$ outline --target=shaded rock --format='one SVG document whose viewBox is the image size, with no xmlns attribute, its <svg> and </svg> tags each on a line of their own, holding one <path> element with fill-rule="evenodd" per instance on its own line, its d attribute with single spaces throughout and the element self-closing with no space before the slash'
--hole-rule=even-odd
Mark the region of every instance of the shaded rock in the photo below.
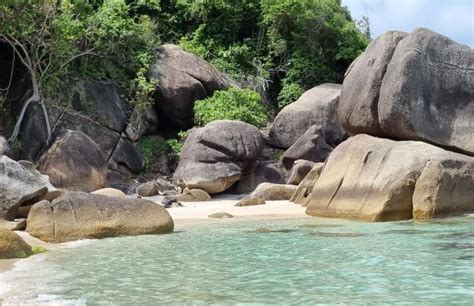
<svg viewBox="0 0 474 306">
<path fill-rule="evenodd" d="M 254 126 L 240 121 L 223 120 L 221 121 L 214 121 L 202 128 L 194 130 L 188 137 L 182 150 L 179 164 L 174 175 L 174 181 L 181 186 L 186 186 L 191 189 L 201 189 L 211 194 L 225 191 L 241 178 L 242 175 L 249 175 L 254 171 L 257 157 L 261 150 L 263 141 L 260 131 Z"/>
<path fill-rule="evenodd" d="M 307 201 L 308 207 L 306 213 L 315 216 L 357 219 L 371 221 L 379 221 L 421 219 L 458 215 L 474 211 L 474 158 L 460 154 L 447 151 L 422 142 L 408 141 L 395 141 L 377 138 L 362 134 L 350 138 L 335 149 L 330 156 Z"/>
<path fill-rule="evenodd" d="M 293 165 L 291 172 L 290 178 L 288 180 L 287 184 L 295 185 L 299 185 L 301 182 L 313 168 L 315 164 L 316 163 L 306 160 L 296 160 Z"/>
<path fill-rule="evenodd" d="M 219 212 L 211 214 L 207 217 L 210 218 L 216 218 L 220 219 L 233 218 L 233 215 L 230 214 L 225 212 Z"/>
<path fill-rule="evenodd" d="M 254 192 L 253 192 L 246 198 L 261 197 L 266 201 L 277 200 L 289 200 L 298 187 L 294 185 L 280 184 L 267 183 L 263 183 L 258 185 Z"/>
<path fill-rule="evenodd" d="M 285 184 L 288 177 L 288 171 L 282 166 L 280 162 L 266 161 L 259 161 L 254 171 L 247 175 L 243 175 L 236 184 L 233 191 L 238 194 L 247 193 L 251 192 L 260 184 L 265 182 L 279 184 Z"/>
<path fill-rule="evenodd" d="M 0 156 L 5 155 L 11 158 L 13 156 L 13 152 L 12 152 L 10 147 L 6 139 L 2 136 L 0 136 Z"/>
<path fill-rule="evenodd" d="M 206 61 L 194 55 L 183 50 L 176 45 L 166 44 L 158 48 L 157 52 L 159 58 L 157 62 L 153 64 L 148 75 L 153 79 L 158 79 L 158 84 L 154 96 L 156 106 L 160 120 L 175 126 L 177 130 L 185 130 L 191 128 L 193 124 L 193 112 L 194 102 L 205 98 L 212 95 L 217 90 L 223 90 L 232 86 L 231 81 Z"/>
<path fill-rule="evenodd" d="M 115 168 L 119 168 L 120 165 L 123 165 L 133 173 L 139 173 L 143 168 L 144 163 L 142 155 L 136 144 L 131 142 L 127 139 L 122 137 L 119 141 L 116 148 L 113 152 L 111 159 L 117 164 Z M 125 169 L 120 172 L 126 171 Z"/>
<path fill-rule="evenodd" d="M 65 130 L 58 135 L 52 145 L 41 157 L 38 163 L 39 170 L 50 177 L 51 183 L 58 188 L 65 188 L 71 190 L 90 192 L 99 189 L 104 188 L 107 184 L 107 176 L 105 162 L 99 149 L 95 143 L 87 136 L 79 131 Z"/>
<path fill-rule="evenodd" d="M 175 190 L 176 188 L 177 187 L 162 178 L 156 178 L 158 179 L 144 183 L 139 186 L 138 186 L 136 191 L 138 195 L 145 197 L 149 197 L 157 195 L 161 193 L 162 192 L 169 190 Z"/>
<path fill-rule="evenodd" d="M 164 208 L 171 208 L 180 207 L 184 206 L 175 199 L 166 198 L 161 201 L 163 202 L 161 202 Z"/>
<path fill-rule="evenodd" d="M 47 242 L 63 242 L 84 239 L 102 238 L 109 237 L 168 233 L 173 231 L 174 225 L 173 221 L 168 213 L 162 206 L 147 200 L 127 198 L 121 198 L 90 194 L 79 192 L 70 192 L 58 198 L 52 202 L 43 201 L 34 205 L 28 217 L 27 230 L 32 236 Z"/>
<path fill-rule="evenodd" d="M 316 163 L 308 174 L 304 178 L 300 183 L 290 199 L 291 202 L 295 202 L 296 204 L 300 204 L 301 206 L 306 207 L 308 203 L 307 202 L 308 198 L 311 194 L 314 186 L 319 178 L 322 170 L 324 166 L 324 163 Z"/>
<path fill-rule="evenodd" d="M 21 143 L 19 155 L 19 159 L 30 160 L 36 160 L 40 151 L 46 144 L 48 138 L 48 134 L 43 110 L 39 103 L 33 102 L 29 106 L 25 113 L 25 116 L 22 123 L 17 141 Z"/>
<path fill-rule="evenodd" d="M 382 82 L 388 65 L 399 42 L 408 35 L 407 33 L 396 31 L 391 31 L 383 34 L 378 37 L 367 47 L 366 51 L 355 60 L 347 72 L 344 80 L 338 107 L 338 113 L 339 119 L 344 129 L 350 133 L 354 134 L 363 133 L 379 136 L 383 135 L 378 118 L 378 112 L 379 94 Z"/>
<path fill-rule="evenodd" d="M 440 146 L 450 148 L 474 155 L 474 50 L 465 45 L 457 43 L 446 37 L 426 29 L 421 28 L 414 31 L 399 43 L 388 66 L 381 87 L 378 107 L 380 124 L 385 135 L 391 138 L 417 140 L 422 139 Z"/>
<path fill-rule="evenodd" d="M 39 198 L 48 192 L 47 186 L 43 180 L 26 168 L 6 156 L 0 156 L 0 219 L 14 220 L 18 210 L 21 205 Z"/>
<path fill-rule="evenodd" d="M 324 162 L 333 150 L 333 147 L 328 144 L 325 138 L 323 129 L 319 126 L 313 126 L 305 132 L 292 146 L 285 151 L 282 158 L 282 162 L 283 166 L 287 169 L 292 169 L 293 165 L 296 160 L 305 160 L 313 162 Z"/>
<path fill-rule="evenodd" d="M 4 229 L 12 231 L 21 231 L 26 229 L 26 223 L 27 225 L 26 219 L 22 219 L 16 219 L 13 221 L 8 221 L 0 219 L 0 229 Z"/>
<path fill-rule="evenodd" d="M 307 91 L 296 101 L 282 109 L 275 119 L 271 127 L 269 134 L 270 141 L 273 146 L 287 149 L 291 146 L 313 125 L 321 126 L 330 144 L 336 145 L 344 139 L 345 133 L 340 124 L 336 115 L 338 102 L 341 89 L 341 85 L 337 84 L 324 84 L 315 87 Z"/>
<path fill-rule="evenodd" d="M 200 189 L 191 189 L 185 188 L 182 194 L 173 195 L 167 196 L 167 198 L 171 198 L 177 201 L 184 202 L 196 202 L 209 201 L 211 200 L 211 196 L 205 191 Z"/>
<path fill-rule="evenodd" d="M 257 205 L 261 205 L 266 204 L 265 200 L 263 197 L 259 196 L 256 196 L 252 197 L 244 198 L 234 205 L 238 207 L 252 206 Z"/>
<path fill-rule="evenodd" d="M 120 190 L 112 188 L 105 188 L 101 189 L 91 192 L 91 194 L 102 195 L 111 197 L 115 197 L 122 198 L 126 197 L 126 194 Z"/>
<path fill-rule="evenodd" d="M 15 233 L 9 230 L 0 227 L 0 259 L 8 259 L 21 258 L 25 258 L 33 254 L 31 247 L 19 236 Z"/>
</svg>

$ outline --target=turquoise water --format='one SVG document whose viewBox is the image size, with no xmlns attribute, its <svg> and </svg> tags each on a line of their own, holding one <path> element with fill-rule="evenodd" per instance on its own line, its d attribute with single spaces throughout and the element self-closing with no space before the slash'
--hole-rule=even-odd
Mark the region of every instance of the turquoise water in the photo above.
<svg viewBox="0 0 474 306">
<path fill-rule="evenodd" d="M 13 271 L 0 274 L 0 297 L 6 305 L 26 303 L 40 304 L 137 305 L 176 304 L 340 304 L 390 304 L 394 303 L 423 305 L 474 304 L 474 217 L 443 220 L 431 223 L 417 224 L 410 222 L 380 223 L 360 223 L 335 220 L 308 219 L 259 221 L 192 226 L 170 235 L 117 238 L 76 243 L 67 248 L 34 257 L 20 263 Z"/>
</svg>

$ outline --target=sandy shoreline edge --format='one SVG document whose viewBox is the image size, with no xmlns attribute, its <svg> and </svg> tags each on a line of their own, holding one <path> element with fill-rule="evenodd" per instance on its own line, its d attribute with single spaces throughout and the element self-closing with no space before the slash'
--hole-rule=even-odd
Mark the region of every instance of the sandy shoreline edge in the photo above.
<svg viewBox="0 0 474 306">
<path fill-rule="evenodd" d="M 183 203 L 183 207 L 169 208 L 168 211 L 173 219 L 175 226 L 175 230 L 182 230 L 193 225 L 219 223 L 217 224 L 236 222 L 259 220 L 309 218 L 305 213 L 306 208 L 288 201 L 267 201 L 268 204 L 244 207 L 234 207 L 238 200 L 232 199 L 220 199 L 204 202 L 189 202 Z M 28 244 L 36 246 L 41 246 L 52 251 L 62 248 L 65 244 L 46 243 L 31 236 L 26 232 L 17 232 Z M 23 259 L 8 259 L 6 260 L 0 260 L 0 273 L 11 271 L 17 262 Z M 225 212 L 234 216 L 233 218 L 221 219 L 208 218 L 209 215 L 218 212 Z"/>
</svg>

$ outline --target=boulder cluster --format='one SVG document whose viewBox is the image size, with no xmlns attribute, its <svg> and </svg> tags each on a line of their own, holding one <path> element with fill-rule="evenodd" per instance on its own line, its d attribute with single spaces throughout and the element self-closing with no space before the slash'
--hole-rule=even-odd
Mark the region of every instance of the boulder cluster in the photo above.
<svg viewBox="0 0 474 306">
<path fill-rule="evenodd" d="M 262 205 L 271 200 L 289 200 L 306 207 L 308 215 L 378 221 L 415 219 L 422 220 L 474 212 L 474 50 L 427 29 L 416 29 L 412 33 L 388 32 L 375 39 L 347 70 L 343 84 L 321 84 L 307 91 L 298 100 L 282 109 L 269 127 L 261 130 L 250 124 L 233 120 L 214 121 L 203 127 L 193 128 L 193 109 L 195 101 L 211 96 L 213 92 L 238 85 L 205 61 L 173 45 L 157 47 L 157 58 L 147 76 L 158 81 L 154 96 L 155 103 L 140 120 L 125 101 L 124 94 L 115 84 L 93 80 L 79 80 L 68 89 L 64 103 L 49 108 L 54 137 L 48 141 L 41 108 L 37 104 L 28 108 L 20 135 L 22 148 L 13 150 L 4 137 L 0 137 L 0 228 L 17 229 L 24 226 L 31 235 L 49 242 L 128 235 L 167 233 L 173 231 L 173 221 L 164 207 L 180 206 L 179 202 L 211 200 L 211 195 L 224 192 L 246 194 L 236 206 Z M 190 129 L 174 172 L 167 177 L 155 176 L 146 180 L 136 181 L 144 166 L 142 153 L 136 142 L 145 135 L 166 139 L 167 133 Z M 13 236 L 0 229 L 0 249 L 12 244 L 22 257 L 32 252 Z M 162 196 L 164 206 L 142 198 Z"/>
</svg>

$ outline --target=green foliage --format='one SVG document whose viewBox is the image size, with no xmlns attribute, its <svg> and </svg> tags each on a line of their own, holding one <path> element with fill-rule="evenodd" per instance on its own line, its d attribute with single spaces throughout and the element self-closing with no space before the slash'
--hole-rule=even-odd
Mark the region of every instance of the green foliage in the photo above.
<svg viewBox="0 0 474 306">
<path fill-rule="evenodd" d="M 282 88 L 278 96 L 278 108 L 282 108 L 292 103 L 298 99 L 304 92 L 304 88 L 298 84 L 296 83 L 291 83 L 287 84 L 285 83 Z"/>
<path fill-rule="evenodd" d="M 216 91 L 213 96 L 195 103 L 194 111 L 195 123 L 203 125 L 215 120 L 238 120 L 252 124 L 258 127 L 264 127 L 267 123 L 267 111 L 261 102 L 261 98 L 259 94 L 249 89 L 229 88 L 231 89 L 224 91 Z"/>
<path fill-rule="evenodd" d="M 151 169 L 157 158 L 161 155 L 165 154 L 169 154 L 170 150 L 166 142 L 160 138 L 152 137 L 143 137 L 139 139 L 138 145 L 142 154 L 143 159 L 144 163 L 144 168 L 146 172 Z"/>
<path fill-rule="evenodd" d="M 41 246 L 32 246 L 32 250 L 33 254 L 34 255 L 46 252 L 48 251 L 47 249 Z"/>
<path fill-rule="evenodd" d="M 178 138 L 174 138 L 166 140 L 166 143 L 168 147 L 168 155 L 171 159 L 178 160 L 180 156 L 185 141 L 188 136 L 188 132 L 186 131 L 180 131 L 178 134 Z"/>
</svg>

